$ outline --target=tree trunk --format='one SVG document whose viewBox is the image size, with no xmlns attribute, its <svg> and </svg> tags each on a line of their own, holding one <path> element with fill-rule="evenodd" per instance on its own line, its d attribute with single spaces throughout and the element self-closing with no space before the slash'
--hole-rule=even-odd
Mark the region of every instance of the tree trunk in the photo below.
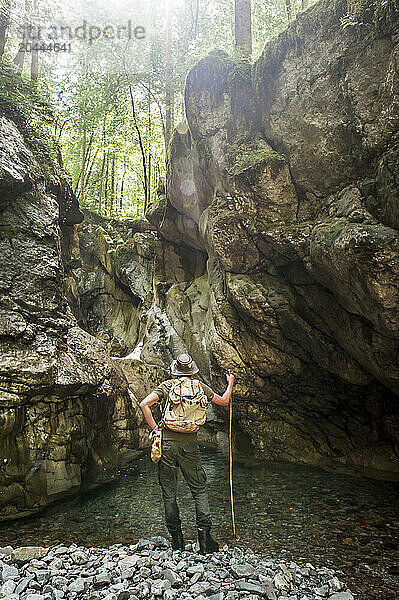
<svg viewBox="0 0 399 600">
<path fill-rule="evenodd" d="M 99 197 L 99 212 L 101 215 L 102 207 L 102 199 L 103 185 L 104 167 L 105 169 L 106 153 L 104 149 L 103 150 L 103 158 L 101 167 L 100 178 Z"/>
<path fill-rule="evenodd" d="M 147 138 L 147 159 L 148 171 L 147 194 L 145 199 L 144 210 L 144 214 L 146 213 L 148 206 L 150 202 L 151 192 L 151 135 L 152 131 L 151 110 L 151 82 L 149 82 L 148 95 L 148 115 Z"/>
<path fill-rule="evenodd" d="M 140 84 L 146 89 L 148 93 L 157 105 L 158 110 L 160 117 L 165 145 L 166 148 L 166 128 L 165 121 L 162 110 L 161 102 L 148 86 L 147 84 L 141 81 L 140 80 Z"/>
<path fill-rule="evenodd" d="M 7 34 L 7 30 L 10 23 L 11 4 L 11 0 L 4 0 L 4 4 L 0 10 L 0 58 L 3 56 L 4 52 Z"/>
<path fill-rule="evenodd" d="M 87 137 L 86 124 L 84 120 L 83 142 L 82 147 L 82 164 L 81 169 L 80 192 L 80 199 L 83 204 L 85 195 L 85 171 L 87 156 L 86 158 L 87 148 Z"/>
<path fill-rule="evenodd" d="M 141 132 L 139 127 L 137 121 L 133 91 L 131 86 L 129 83 L 129 88 L 132 110 L 134 126 L 137 132 L 140 149 L 141 154 L 142 158 L 143 176 L 144 200 L 145 201 L 147 197 L 148 193 L 148 185 L 147 166 L 145 149 L 143 143 Z"/>
<path fill-rule="evenodd" d="M 151 200 L 151 154 L 149 154 L 148 157 L 148 186 L 147 199 L 144 208 L 144 216 L 146 212 L 149 204 L 150 204 Z"/>
<path fill-rule="evenodd" d="M 124 186 L 125 178 L 127 173 L 126 160 L 126 155 L 124 158 L 124 169 L 121 181 L 120 192 L 120 197 L 119 204 L 120 212 L 122 212 L 123 206 L 123 202 Z"/>
<path fill-rule="evenodd" d="M 171 52 L 171 25 L 170 6 L 166 3 L 166 23 L 167 33 L 165 53 L 165 106 L 166 104 L 165 113 L 165 134 L 166 156 L 168 153 L 169 144 L 174 122 L 174 92 L 172 86 L 173 68 Z"/>
<path fill-rule="evenodd" d="M 31 69 L 31 80 L 35 82 L 38 80 L 39 64 L 39 53 L 37 47 L 40 41 L 39 36 L 37 32 L 37 23 L 33 23 L 33 30 L 35 34 L 34 38 L 31 40 L 32 46 Z M 33 0 L 33 6 L 32 10 L 33 20 L 36 18 L 37 12 L 37 4 L 36 0 Z"/>
<path fill-rule="evenodd" d="M 235 47 L 243 58 L 249 60 L 251 59 L 252 49 L 252 40 L 251 17 L 251 0 L 235 0 Z"/>
<path fill-rule="evenodd" d="M 288 21 L 290 22 L 292 19 L 292 11 L 291 0 L 285 0 L 286 9 L 287 17 Z"/>
<path fill-rule="evenodd" d="M 108 185 L 109 165 L 109 155 L 107 152 L 106 163 L 106 173 L 105 177 L 104 194 L 104 208 L 105 214 L 107 217 L 108 211 Z"/>
<path fill-rule="evenodd" d="M 39 65 L 39 54 L 38 50 L 34 49 L 36 50 L 32 50 L 31 71 L 31 80 L 33 81 L 37 81 L 38 79 Z M 36 44 L 39 42 L 35 41 L 34 43 Z"/>
<path fill-rule="evenodd" d="M 115 153 L 114 152 L 112 157 L 111 178 L 111 184 L 110 205 L 110 211 L 111 217 L 114 208 L 115 194 L 115 165 L 116 161 L 115 157 Z"/>
<path fill-rule="evenodd" d="M 103 180 L 106 157 L 105 143 L 106 139 L 106 115 L 104 118 L 103 128 L 102 143 L 102 147 L 103 157 L 100 175 L 99 201 L 99 212 L 101 215 L 102 205 Z"/>
<path fill-rule="evenodd" d="M 194 21 L 194 36 L 193 34 L 194 40 L 197 36 L 198 30 L 198 26 L 199 8 L 199 0 L 196 0 L 196 5 Z"/>
<path fill-rule="evenodd" d="M 25 58 L 25 51 L 24 46 L 28 41 L 28 31 L 27 33 L 28 24 L 30 20 L 29 16 L 30 10 L 29 0 L 25 0 L 25 22 L 23 28 L 23 34 L 22 41 L 20 45 L 22 45 L 22 51 L 20 47 L 17 53 L 13 61 L 13 62 L 18 68 L 21 74 L 23 69 Z"/>
<path fill-rule="evenodd" d="M 22 46 L 22 50 L 20 46 L 20 48 L 17 53 L 13 61 L 13 63 L 17 66 L 20 73 L 22 73 L 23 68 L 25 59 L 25 54 L 24 46 L 26 45 L 27 41 L 26 29 L 26 25 L 25 24 L 22 40 L 19 45 Z"/>
<path fill-rule="evenodd" d="M 86 172 L 87 172 L 85 180 L 85 189 L 89 188 L 88 187 L 91 176 L 94 166 L 96 162 L 97 157 L 99 150 L 99 148 L 97 148 L 94 154 L 94 156 L 92 160 L 90 161 L 89 166 L 90 167 L 86 168 Z"/>
</svg>

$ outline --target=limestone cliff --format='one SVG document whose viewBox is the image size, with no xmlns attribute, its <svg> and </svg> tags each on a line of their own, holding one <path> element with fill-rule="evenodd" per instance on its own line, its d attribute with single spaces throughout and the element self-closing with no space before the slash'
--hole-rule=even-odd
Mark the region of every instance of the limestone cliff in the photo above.
<svg viewBox="0 0 399 600">
<path fill-rule="evenodd" d="M 166 202 L 161 220 L 159 202 L 147 214 L 166 241 L 164 247 L 175 256 L 165 261 L 164 272 L 159 275 L 141 357 L 151 364 L 167 365 L 173 351 L 186 348 L 194 355 L 208 381 L 217 389 L 224 389 L 223 373 L 230 367 L 237 376 L 235 412 L 238 426 L 249 435 L 257 455 L 273 460 L 289 460 L 320 464 L 340 463 L 386 471 L 399 471 L 399 375 L 398 360 L 399 292 L 398 233 L 399 21 L 395 11 L 379 30 L 372 22 L 343 29 L 340 20 L 346 12 L 346 0 L 321 1 L 302 14 L 285 32 L 267 46 L 255 64 L 236 63 L 220 51 L 199 62 L 188 75 L 185 94 L 187 123 L 177 127 L 171 143 Z"/>
<path fill-rule="evenodd" d="M 61 228 L 68 239 L 75 224 L 82 221 L 83 217 L 63 172 L 50 150 L 39 143 L 39 132 L 30 128 L 15 106 L 2 102 L 0 133 L 0 444 L 0 519 L 14 518 L 31 513 L 56 500 L 80 491 L 83 486 L 105 480 L 108 469 L 134 457 L 137 444 L 136 417 L 125 377 L 111 362 L 107 344 L 80 328 L 67 302 Z M 69 244 L 63 244 L 64 252 L 68 252 Z M 2 71 L 2 77 L 15 77 Z"/>
</svg>

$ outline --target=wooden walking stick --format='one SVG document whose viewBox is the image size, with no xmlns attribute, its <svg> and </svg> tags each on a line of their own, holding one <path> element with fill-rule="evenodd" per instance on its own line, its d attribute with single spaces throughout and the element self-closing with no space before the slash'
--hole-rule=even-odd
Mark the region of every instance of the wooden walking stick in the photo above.
<svg viewBox="0 0 399 600">
<path fill-rule="evenodd" d="M 234 506 L 233 483 L 233 464 L 232 441 L 232 419 L 233 409 L 232 405 L 233 395 L 231 395 L 229 406 L 229 469 L 230 491 L 231 517 L 232 521 L 232 527 L 234 539 L 236 539 L 236 532 L 235 515 Z M 228 372 L 229 376 L 231 374 L 230 369 Z"/>
</svg>

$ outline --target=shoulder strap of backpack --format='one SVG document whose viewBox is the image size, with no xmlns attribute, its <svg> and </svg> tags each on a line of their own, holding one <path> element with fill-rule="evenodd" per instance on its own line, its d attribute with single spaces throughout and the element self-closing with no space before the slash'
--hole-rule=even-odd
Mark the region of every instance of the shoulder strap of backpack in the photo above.
<svg viewBox="0 0 399 600">
<path fill-rule="evenodd" d="M 165 399 L 165 401 L 162 413 L 161 419 L 158 425 L 158 427 L 162 429 L 165 427 L 164 420 L 165 414 L 168 407 L 168 404 L 170 404 L 169 392 L 168 391 L 168 395 Z"/>
</svg>

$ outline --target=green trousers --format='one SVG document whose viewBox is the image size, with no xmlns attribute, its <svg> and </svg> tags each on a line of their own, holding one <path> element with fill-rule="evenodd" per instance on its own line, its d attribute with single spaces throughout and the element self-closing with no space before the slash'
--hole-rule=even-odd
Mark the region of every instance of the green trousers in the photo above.
<svg viewBox="0 0 399 600">
<path fill-rule="evenodd" d="M 210 530 L 212 526 L 206 482 L 206 475 L 202 465 L 199 447 L 196 442 L 192 442 L 169 440 L 162 440 L 162 457 L 158 464 L 158 478 L 162 489 L 165 512 L 166 525 L 171 535 L 182 527 L 176 497 L 178 469 L 181 469 L 183 476 L 189 487 L 195 503 L 196 513 L 196 523 L 198 528 Z"/>
</svg>

